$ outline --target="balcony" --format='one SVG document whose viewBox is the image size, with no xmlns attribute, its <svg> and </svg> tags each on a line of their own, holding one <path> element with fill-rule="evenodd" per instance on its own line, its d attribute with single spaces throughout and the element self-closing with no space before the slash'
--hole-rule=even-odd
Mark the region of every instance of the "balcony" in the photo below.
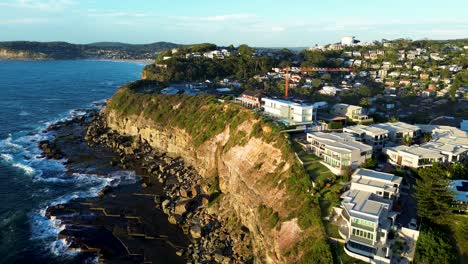
<svg viewBox="0 0 468 264">
<path fill-rule="evenodd" d="M 361 237 L 354 235 L 351 234 L 349 239 L 355 241 L 366 244 L 368 245 L 373 246 L 373 240 Z"/>
<path fill-rule="evenodd" d="M 355 222 L 351 222 L 351 226 L 354 227 L 362 229 L 367 231 L 374 232 L 374 228 L 369 226 L 359 224 Z"/>
</svg>

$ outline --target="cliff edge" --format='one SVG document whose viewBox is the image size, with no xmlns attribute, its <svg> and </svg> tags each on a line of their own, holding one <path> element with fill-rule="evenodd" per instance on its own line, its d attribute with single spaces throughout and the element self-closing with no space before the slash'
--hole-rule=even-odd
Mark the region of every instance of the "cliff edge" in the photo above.
<svg viewBox="0 0 468 264">
<path fill-rule="evenodd" d="M 312 184 L 291 147 L 286 134 L 280 132 L 280 128 L 251 111 L 231 103 L 222 102 L 211 96 L 163 95 L 151 90 L 143 80 L 123 86 L 109 101 L 102 114 L 108 127 L 122 135 L 137 137 L 154 148 L 184 159 L 185 163 L 195 168 L 204 179 L 207 186 L 217 185 L 213 192 L 218 192 L 211 208 L 212 213 L 225 219 L 230 219 L 248 228 L 252 238 L 252 242 L 256 263 L 332 263 L 332 258 L 330 249 L 321 220 L 318 200 L 309 193 Z"/>
</svg>

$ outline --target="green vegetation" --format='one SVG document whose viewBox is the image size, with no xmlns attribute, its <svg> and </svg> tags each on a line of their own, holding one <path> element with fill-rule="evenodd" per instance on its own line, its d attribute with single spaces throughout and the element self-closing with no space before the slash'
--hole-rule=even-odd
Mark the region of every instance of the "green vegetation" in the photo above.
<svg viewBox="0 0 468 264">
<path fill-rule="evenodd" d="M 442 165 L 434 164 L 433 166 L 420 169 L 418 173 L 420 178 L 421 179 L 417 179 L 415 188 L 416 192 L 418 215 L 434 223 L 444 224 L 450 216 L 450 206 L 453 200 L 453 194 L 449 189 L 449 180 L 446 171 Z"/>
<path fill-rule="evenodd" d="M 418 215 L 423 218 L 423 227 L 418 240 L 415 263 L 455 263 L 457 258 L 457 254 L 463 264 L 468 260 L 468 218 L 464 215 L 457 215 L 451 212 L 455 208 L 453 202 L 453 195 L 452 191 L 448 189 L 449 183 L 449 179 L 462 179 L 466 177 L 466 164 L 456 163 L 452 165 L 440 164 L 434 164 L 433 166 L 421 169 L 418 172 L 419 178 L 416 182 L 416 192 Z"/>
<path fill-rule="evenodd" d="M 420 264 L 428 264 L 437 263 L 444 264 L 457 263 L 457 254 L 452 242 L 447 234 L 427 227 L 421 229 L 417 244 L 416 250 L 415 263 Z"/>
<path fill-rule="evenodd" d="M 238 54 L 233 54 L 222 59 L 214 58 L 214 59 L 202 57 L 194 58 L 186 58 L 182 55 L 193 52 L 202 52 L 216 49 L 217 47 L 212 44 L 201 44 L 182 48 L 180 48 L 175 55 L 170 50 L 160 53 L 156 61 L 157 63 L 166 65 L 164 67 L 160 67 L 154 64 L 149 65 L 144 68 L 144 73 L 148 79 L 163 81 L 179 82 L 190 81 L 204 81 L 208 79 L 213 79 L 218 80 L 228 77 L 234 77 L 240 79 L 247 80 L 256 74 L 261 73 L 265 73 L 273 67 L 275 61 L 271 57 L 265 56 L 252 56 L 254 50 L 246 45 L 242 45 L 237 48 Z M 172 57 L 170 59 L 162 60 L 166 56 Z"/>
<path fill-rule="evenodd" d="M 279 212 L 276 212 L 271 208 L 263 204 L 258 207 L 258 210 L 260 218 L 261 221 L 267 224 L 267 226 L 271 229 L 275 227 L 279 221 L 280 219 L 278 213 Z"/>
</svg>

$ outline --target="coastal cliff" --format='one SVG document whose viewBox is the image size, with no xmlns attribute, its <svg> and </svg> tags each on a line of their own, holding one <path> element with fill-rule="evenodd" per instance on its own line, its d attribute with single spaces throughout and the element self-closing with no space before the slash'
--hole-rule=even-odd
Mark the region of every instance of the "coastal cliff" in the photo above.
<svg viewBox="0 0 468 264">
<path fill-rule="evenodd" d="M 311 182 L 290 146 L 286 134 L 280 133 L 279 127 L 248 110 L 233 104 L 221 102 L 210 96 L 161 95 L 156 93 L 147 93 L 138 82 L 123 87 L 109 100 L 108 105 L 101 114 L 107 127 L 121 135 L 134 137 L 154 148 L 174 157 L 181 157 L 186 164 L 194 168 L 203 178 L 204 188 L 212 192 L 210 212 L 218 217 L 240 223 L 236 227 L 244 226 L 249 230 L 256 263 L 332 263 L 331 253 L 320 217 L 320 210 L 317 200 L 310 194 Z"/>
<path fill-rule="evenodd" d="M 48 59 L 47 55 L 40 53 L 31 52 L 27 51 L 17 51 L 6 49 L 0 48 L 0 59 L 11 60 L 41 60 Z"/>
</svg>

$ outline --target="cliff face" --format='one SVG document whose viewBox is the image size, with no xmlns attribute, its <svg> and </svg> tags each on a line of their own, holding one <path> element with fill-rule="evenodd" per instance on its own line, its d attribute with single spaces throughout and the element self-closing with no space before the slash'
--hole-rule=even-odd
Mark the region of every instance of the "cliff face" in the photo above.
<svg viewBox="0 0 468 264">
<path fill-rule="evenodd" d="M 191 114 L 185 104 L 196 103 L 195 99 L 183 97 L 179 100 L 166 100 L 159 95 L 154 95 L 131 93 L 123 88 L 111 99 L 107 108 L 103 111 L 108 127 L 123 135 L 132 135 L 148 142 L 152 147 L 166 152 L 170 155 L 182 157 L 188 165 L 192 166 L 209 182 L 218 181 L 222 195 L 213 212 L 220 217 L 235 219 L 248 228 L 253 238 L 254 253 L 257 263 L 292 263 L 300 260 L 315 263 L 331 263 L 331 256 L 320 220 L 320 212 L 317 206 L 308 202 L 309 197 L 306 193 L 294 196 L 292 186 L 302 172 L 297 166 L 297 161 L 290 149 L 284 147 L 284 136 L 274 131 L 259 118 L 254 116 L 250 111 L 226 104 L 216 104 L 217 111 L 229 112 L 232 107 L 237 114 L 224 124 L 218 125 L 211 124 L 198 115 L 210 109 L 208 105 L 203 105 Z M 176 116 L 187 123 L 176 123 L 170 118 L 162 122 L 160 116 L 167 105 L 173 111 L 165 114 Z M 187 115 L 194 116 L 199 119 L 191 127 L 186 124 L 191 121 L 181 117 L 186 110 Z M 206 133 L 198 133 L 193 127 L 203 130 L 206 126 L 213 134 L 205 137 Z M 304 244 L 308 246 L 314 244 L 313 248 L 304 248 Z M 307 218 L 313 216 L 313 223 Z M 245 118 L 237 118 L 242 114 Z M 138 106 L 132 105 L 138 101 Z M 257 131 L 255 136 L 251 131 Z M 206 118 L 210 119 L 210 113 Z"/>
<path fill-rule="evenodd" d="M 39 53 L 36 53 L 24 51 L 14 51 L 0 48 L 0 59 L 4 59 L 11 60 L 9 59 L 16 60 L 24 60 L 31 59 L 38 60 L 47 59 L 47 55 Z"/>
</svg>

